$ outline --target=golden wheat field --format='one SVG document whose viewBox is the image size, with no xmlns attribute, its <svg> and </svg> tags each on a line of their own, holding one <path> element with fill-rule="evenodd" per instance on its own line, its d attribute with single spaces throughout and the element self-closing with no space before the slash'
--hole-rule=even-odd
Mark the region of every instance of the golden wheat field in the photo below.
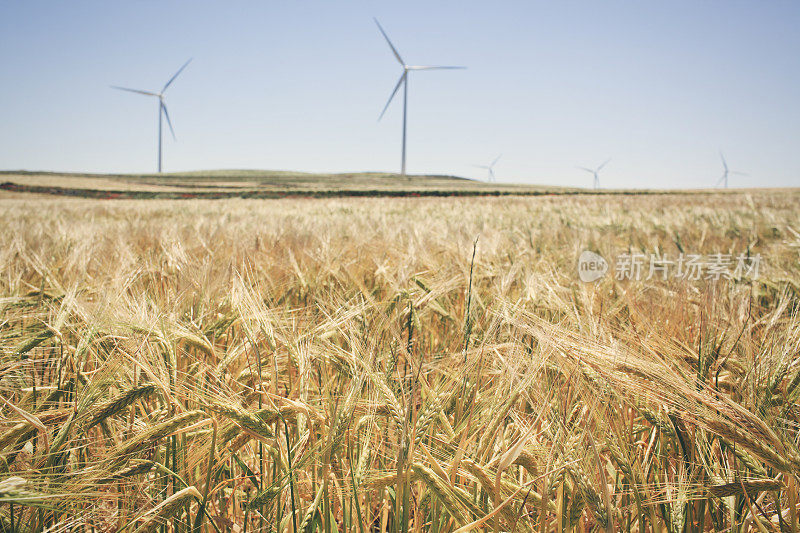
<svg viewBox="0 0 800 533">
<path fill-rule="evenodd" d="M 3 531 L 326 532 L 603 531 L 613 532 L 800 531 L 800 235 L 800 192 L 786 190 L 700 194 L 511 198 L 117 201 L 8 197 L 0 200 L 0 522 Z M 647 262 L 640 279 L 618 279 L 613 260 L 622 254 L 670 259 L 719 253 L 732 258 L 728 276 L 649 275 Z M 591 284 L 578 279 L 577 261 L 583 250 L 594 251 L 612 263 L 606 276 Z M 737 257 L 760 257 L 759 272 L 736 270 Z"/>
</svg>

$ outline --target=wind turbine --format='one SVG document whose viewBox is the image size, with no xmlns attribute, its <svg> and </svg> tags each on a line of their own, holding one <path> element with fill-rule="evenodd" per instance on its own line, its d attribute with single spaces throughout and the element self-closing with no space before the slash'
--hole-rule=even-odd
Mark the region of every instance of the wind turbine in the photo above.
<svg viewBox="0 0 800 533">
<path fill-rule="evenodd" d="M 491 182 L 495 181 L 495 175 L 493 169 L 494 166 L 499 160 L 502 156 L 502 154 L 494 159 L 490 165 L 473 165 L 477 168 L 481 168 L 488 171 L 487 181 Z"/>
<path fill-rule="evenodd" d="M 586 171 L 593 174 L 593 185 L 594 189 L 599 189 L 599 171 L 612 159 L 608 159 L 600 165 L 594 169 L 583 167 L 576 167 Z"/>
<path fill-rule="evenodd" d="M 380 121 L 400 87 L 403 86 L 403 115 L 402 138 L 402 148 L 401 175 L 406 176 L 406 135 L 407 113 L 408 73 L 414 70 L 463 69 L 467 67 L 455 66 L 417 66 L 407 65 L 401 57 L 377 19 L 374 19 L 381 33 L 391 49 L 393 54 L 402 67 L 403 72 L 392 93 L 378 119 Z"/>
<path fill-rule="evenodd" d="M 116 86 L 110 86 L 112 88 L 158 98 L 159 102 L 158 121 L 158 172 L 162 173 L 162 116 L 166 117 L 167 123 L 172 134 L 174 140 L 176 139 L 173 127 L 166 107 L 164 94 L 167 89 L 192 60 L 191 57 L 167 82 L 158 93 L 147 91 Z"/>
<path fill-rule="evenodd" d="M 731 174 L 735 175 L 748 176 L 748 174 L 746 173 L 735 171 L 730 171 L 724 156 L 720 150 L 720 155 L 724 170 L 723 174 L 717 182 L 715 186 L 719 186 L 720 183 L 724 183 L 724 188 L 728 188 L 728 175 Z"/>
</svg>

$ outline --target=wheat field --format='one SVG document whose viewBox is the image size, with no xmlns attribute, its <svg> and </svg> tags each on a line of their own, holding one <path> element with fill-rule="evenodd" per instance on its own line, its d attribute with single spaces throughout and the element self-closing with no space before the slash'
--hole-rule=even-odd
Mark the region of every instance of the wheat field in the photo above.
<svg viewBox="0 0 800 533">
<path fill-rule="evenodd" d="M 800 192 L 793 190 L 716 194 L 604 197 L 224 200 L 161 201 L 0 198 L 0 527 L 3 531 L 328 532 L 580 531 L 690 532 L 709 531 L 800 531 L 800 410 L 800 308 Z M 676 258 L 680 253 L 761 256 L 760 272 L 717 279 L 617 279 L 613 270 L 594 284 L 579 281 L 576 265 L 582 250 L 591 250 L 610 260 L 625 252 Z"/>
</svg>

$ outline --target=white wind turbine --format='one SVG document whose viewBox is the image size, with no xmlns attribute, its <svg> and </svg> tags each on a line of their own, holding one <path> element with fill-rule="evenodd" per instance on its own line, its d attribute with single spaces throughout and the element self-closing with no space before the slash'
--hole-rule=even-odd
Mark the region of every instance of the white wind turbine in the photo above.
<svg viewBox="0 0 800 533">
<path fill-rule="evenodd" d="M 495 165 L 503 155 L 501 154 L 494 159 L 490 165 L 473 165 L 477 168 L 481 168 L 488 171 L 487 181 L 491 182 L 495 182 L 495 175 L 493 169 Z"/>
<path fill-rule="evenodd" d="M 401 176 L 406 174 L 406 135 L 407 113 L 408 75 L 409 71 L 416 70 L 463 69 L 467 67 L 455 66 L 415 66 L 407 65 L 401 57 L 378 21 L 374 19 L 380 31 L 386 40 L 394 55 L 397 60 L 403 68 L 403 72 L 391 95 L 381 113 L 378 120 L 380 121 L 402 84 L 404 90 L 403 97 L 403 115 L 402 138 Z"/>
<path fill-rule="evenodd" d="M 733 171 L 729 170 L 729 168 L 722 152 L 720 150 L 720 155 L 724 170 L 722 175 L 717 182 L 715 186 L 720 186 L 720 183 L 724 183 L 724 188 L 728 188 L 728 178 L 729 174 L 736 175 L 744 176 L 748 176 L 748 174 L 743 172 Z"/>
<path fill-rule="evenodd" d="M 147 91 L 116 86 L 111 86 L 112 88 L 158 98 L 159 103 L 158 120 L 158 172 L 161 173 L 162 169 L 162 116 L 166 117 L 167 123 L 174 139 L 176 139 L 173 127 L 166 107 L 164 94 L 167 89 L 193 59 L 189 59 L 167 82 L 158 93 Z"/>
<path fill-rule="evenodd" d="M 593 174 L 593 188 L 598 189 L 600 185 L 599 178 L 599 173 L 602 168 L 608 163 L 609 163 L 611 159 L 608 159 L 600 165 L 594 169 L 589 168 L 585 167 L 576 167 L 586 171 Z"/>
</svg>

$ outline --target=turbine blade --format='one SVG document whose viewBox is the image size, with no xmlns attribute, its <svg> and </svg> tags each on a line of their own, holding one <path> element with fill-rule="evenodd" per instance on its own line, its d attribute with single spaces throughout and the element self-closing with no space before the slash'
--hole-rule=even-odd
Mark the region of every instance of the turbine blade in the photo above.
<svg viewBox="0 0 800 533">
<path fill-rule="evenodd" d="M 589 168 L 583 167 L 578 166 L 577 168 L 588 172 L 594 174 L 595 172 L 595 170 Z"/>
<path fill-rule="evenodd" d="M 749 176 L 749 174 L 747 173 L 736 171 L 730 171 L 730 174 L 735 175 L 745 176 Z"/>
<path fill-rule="evenodd" d="M 598 167 L 597 166 L 597 170 L 598 172 L 611 161 L 611 158 L 610 158 L 607 160 Z"/>
<path fill-rule="evenodd" d="M 483 165 L 472 165 L 473 167 L 478 168 L 484 169 L 487 170 L 491 167 Z"/>
<path fill-rule="evenodd" d="M 728 170 L 728 167 L 726 161 L 722 152 L 720 150 L 720 155 L 723 166 L 726 171 Z"/>
<path fill-rule="evenodd" d="M 121 87 L 117 86 L 110 86 L 111 88 L 124 91 L 150 96 L 158 96 L 157 94 L 152 92 L 134 89 Z"/>
<path fill-rule="evenodd" d="M 500 154 L 494 159 L 490 166 L 492 167 L 499 161 L 502 156 L 502 154 Z"/>
<path fill-rule="evenodd" d="M 169 127 L 171 133 L 173 137 L 173 140 L 177 140 L 175 134 L 166 106 L 163 102 L 160 104 L 166 118 L 167 123 Z"/>
<path fill-rule="evenodd" d="M 385 113 L 394 97 L 398 91 L 400 87 L 405 80 L 408 73 L 404 71 L 390 96 L 378 119 L 379 122 Z"/>
<path fill-rule="evenodd" d="M 715 184 L 715 187 L 720 185 L 725 178 L 726 176 L 724 173 L 717 181 Z"/>
<path fill-rule="evenodd" d="M 191 62 L 193 58 L 190 58 L 170 79 L 164 86 L 162 90 L 162 94 L 170 85 L 186 67 Z"/>
<path fill-rule="evenodd" d="M 388 36 L 376 18 L 373 18 L 379 29 L 382 34 L 390 47 L 394 55 L 398 61 L 401 65 L 405 65 L 404 61 L 401 57 L 396 49 L 390 40 Z"/>
<path fill-rule="evenodd" d="M 407 66 L 406 68 L 409 70 L 431 70 L 452 69 L 465 69 L 468 67 L 462 66 Z"/>
</svg>

